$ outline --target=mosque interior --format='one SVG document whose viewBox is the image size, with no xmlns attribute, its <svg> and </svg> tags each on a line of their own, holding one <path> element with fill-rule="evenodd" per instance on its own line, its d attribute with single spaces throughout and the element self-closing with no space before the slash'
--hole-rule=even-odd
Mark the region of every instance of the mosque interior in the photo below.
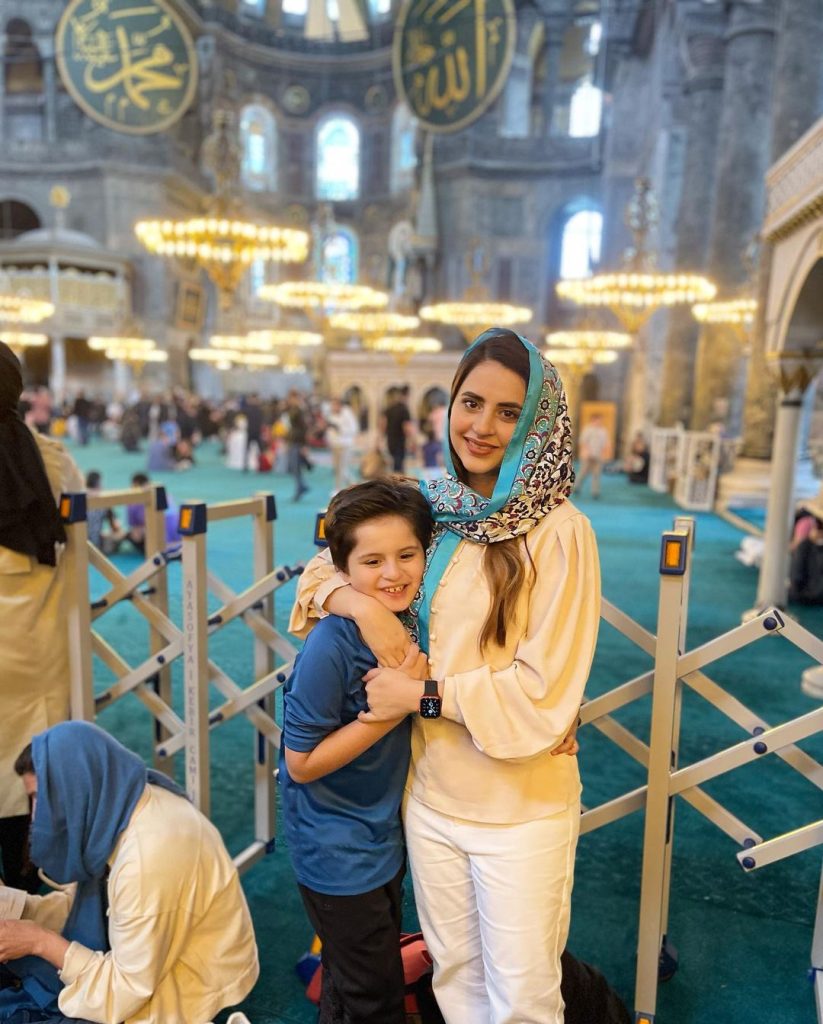
<svg viewBox="0 0 823 1024">
<path fill-rule="evenodd" d="M 510 326 L 548 352 L 565 380 L 574 426 L 604 415 L 617 469 L 639 433 L 651 446 L 651 486 L 640 492 L 607 473 L 601 504 L 580 499 L 603 548 L 604 592 L 654 631 L 659 533 L 685 511 L 698 519 L 692 630 L 701 643 L 769 607 L 786 608 L 786 567 L 794 502 L 818 494 L 823 469 L 823 159 L 823 11 L 819 0 L 123 0 L 0 0 L 0 337 L 21 357 L 27 389 L 49 388 L 56 410 L 84 395 L 125 405 L 175 389 L 220 406 L 252 392 L 282 400 L 291 389 L 349 400 L 360 417 L 365 447 L 372 447 L 389 390 L 406 384 L 413 418 L 423 419 L 448 386 L 467 341 L 491 325 Z M 823 910 L 814 924 L 821 847 L 781 863 L 771 879 L 730 880 L 734 861 L 688 807 L 679 826 L 697 836 L 676 861 L 672 919 L 681 918 L 692 958 L 660 995 L 659 1022 L 698 1024 L 710 1019 L 810 1023 L 816 1010 L 798 958 L 815 941 L 823 975 Z M 582 838 L 571 942 L 633 1003 L 641 823 L 615 825 L 607 840 Z M 314 1020 L 292 968 L 312 937 L 278 853 L 243 874 L 262 948 L 263 977 L 245 1009 L 252 1024 Z M 774 718 L 816 711 L 823 696 L 821 675 L 799 689 L 808 661 L 770 653 L 750 675 Z M 156 475 L 182 501 L 239 499 L 279 484 L 230 472 L 208 451 L 187 477 Z M 143 462 L 102 437 L 87 446 L 66 440 L 83 471 L 104 468 L 107 487 L 124 488 Z M 278 562 L 310 558 L 314 515 L 286 504 L 277 537 Z M 232 797 L 236 775 L 215 771 L 215 816 L 234 854 L 248 837 Z M 605 627 L 593 692 L 604 693 L 615 660 L 644 671 Z M 109 709 L 100 722 L 149 759 L 152 745 L 127 711 Z M 218 562 L 236 590 L 246 585 L 240 542 L 218 531 Z M 730 737 L 688 710 L 688 749 L 696 758 Z M 805 820 L 821 818 L 819 764 L 814 797 L 786 782 L 786 803 Z M 598 733 L 584 783 L 601 798 L 614 796 L 598 777 L 609 756 Z M 759 570 L 734 561 L 734 550 L 746 535 L 763 540 Z M 320 457 L 311 484 L 319 511 L 332 478 Z M 649 557 L 649 579 L 627 596 L 637 550 Z M 790 608 L 804 628 L 820 637 L 820 608 Z M 725 669 L 724 685 L 743 700 L 746 668 Z M 293 583 L 277 599 L 275 625 L 284 633 Z M 226 746 L 227 761 L 249 746 L 250 724 Z M 229 654 L 232 671 L 249 672 L 248 657 Z M 820 729 L 802 749 L 821 758 Z M 762 938 L 770 929 L 792 964 Z M 761 797 L 748 775 L 740 791 Z"/>
</svg>

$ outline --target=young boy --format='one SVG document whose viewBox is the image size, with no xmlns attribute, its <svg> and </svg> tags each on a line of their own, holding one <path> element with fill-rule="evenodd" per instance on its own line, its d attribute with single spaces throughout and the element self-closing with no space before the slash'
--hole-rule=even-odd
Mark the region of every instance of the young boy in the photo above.
<svg viewBox="0 0 823 1024">
<path fill-rule="evenodd" d="M 322 942 L 323 980 L 320 1020 L 340 1019 L 350 1024 L 405 1024 L 403 972 L 399 948 L 401 905 L 405 855 L 399 810 L 410 757 L 410 719 L 376 723 L 358 722 L 358 713 L 367 708 L 363 677 L 377 662 L 350 620 L 329 615 L 314 626 L 284 688 L 284 729 L 279 774 L 289 852 L 307 913 Z M 334 564 L 356 591 L 370 595 L 398 614 L 408 608 L 420 585 L 433 524 L 429 505 L 416 486 L 392 480 L 371 480 L 342 490 L 331 500 L 326 517 L 326 537 Z M 426 657 L 417 653 L 414 669 L 420 679 L 426 679 Z"/>
</svg>

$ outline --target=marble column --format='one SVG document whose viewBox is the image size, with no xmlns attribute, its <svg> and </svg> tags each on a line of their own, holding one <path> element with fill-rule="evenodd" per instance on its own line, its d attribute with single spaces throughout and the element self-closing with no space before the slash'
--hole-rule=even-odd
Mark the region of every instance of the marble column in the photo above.
<svg viewBox="0 0 823 1024">
<path fill-rule="evenodd" d="M 783 4 L 778 24 L 777 51 L 772 116 L 771 158 L 774 163 L 815 123 L 820 113 L 820 99 L 823 94 L 823 17 L 821 13 L 821 0 L 792 0 Z M 743 423 L 743 455 L 753 458 L 769 459 L 775 423 L 776 405 L 773 383 L 765 372 L 765 324 L 761 315 L 755 324 L 752 333 L 752 358 L 747 384 Z M 761 249 L 757 290 L 761 310 L 765 309 L 772 255 L 771 243 L 766 242 Z"/>
<path fill-rule="evenodd" d="M 61 404 L 65 397 L 66 385 L 66 372 L 67 368 L 66 359 L 65 339 L 62 335 L 56 334 L 51 336 L 50 343 L 50 364 L 49 385 L 55 405 Z"/>
<path fill-rule="evenodd" d="M 716 9 L 704 10 L 684 18 L 680 52 L 684 67 L 684 88 L 686 112 L 686 145 L 680 201 L 677 216 L 674 268 L 699 273 L 705 265 L 708 247 L 714 178 L 707 170 L 715 166 L 722 100 L 724 47 L 722 33 L 725 17 Z M 679 307 L 671 311 L 668 318 L 663 365 L 659 420 L 661 426 L 671 426 L 680 421 L 687 422 L 690 417 L 698 328 L 689 307 Z"/>
<path fill-rule="evenodd" d="M 803 397 L 823 361 L 823 352 L 798 349 L 785 349 L 771 360 L 778 376 L 780 393 L 772 458 L 772 467 L 763 555 L 759 578 L 755 611 L 774 605 L 784 606 L 787 596 L 787 581 L 789 558 L 789 543 L 794 505 L 794 480 Z"/>
<path fill-rule="evenodd" d="M 726 40 L 725 72 L 708 261 L 708 274 L 719 284 L 721 297 L 735 292 L 745 283 L 747 275 L 743 258 L 746 249 L 759 230 L 763 215 L 765 191 L 764 177 L 770 161 L 771 115 L 771 97 L 775 51 L 775 15 L 777 0 L 763 0 L 757 4 L 738 0 L 732 3 Z M 741 343 L 733 333 L 717 332 L 704 328 L 700 333 L 696 363 L 692 421 L 693 429 L 705 429 L 728 401 L 738 377 Z"/>
</svg>

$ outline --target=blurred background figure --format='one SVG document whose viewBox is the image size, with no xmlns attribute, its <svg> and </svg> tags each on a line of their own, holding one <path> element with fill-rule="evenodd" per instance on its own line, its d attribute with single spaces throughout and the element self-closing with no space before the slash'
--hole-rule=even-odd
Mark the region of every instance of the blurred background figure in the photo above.
<svg viewBox="0 0 823 1024">
<path fill-rule="evenodd" d="M 68 635 L 65 629 L 66 575 L 60 556 L 66 537 L 56 506 L 62 491 L 83 491 L 84 483 L 80 470 L 61 444 L 40 433 L 33 433 L 20 417 L 18 405 L 23 387 L 21 365 L 11 349 L 0 342 L 0 634 L 2 705 L 0 728 L 0 875 L 7 884 L 32 891 L 39 885 L 26 857 L 29 822 L 29 801 L 20 778 L 12 771 L 16 753 L 33 735 L 69 717 Z"/>
<path fill-rule="evenodd" d="M 334 474 L 334 493 L 353 482 L 351 474 L 351 458 L 359 431 L 357 420 L 351 406 L 335 397 L 330 403 L 326 416 L 327 424 L 325 438 L 331 454 Z"/>
</svg>

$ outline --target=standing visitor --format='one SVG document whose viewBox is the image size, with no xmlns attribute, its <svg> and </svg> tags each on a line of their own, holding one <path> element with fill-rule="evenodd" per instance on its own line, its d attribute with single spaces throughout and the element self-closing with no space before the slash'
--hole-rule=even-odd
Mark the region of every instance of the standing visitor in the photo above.
<svg viewBox="0 0 823 1024">
<path fill-rule="evenodd" d="M 587 476 L 591 475 L 591 497 L 597 500 L 600 496 L 600 480 L 603 464 L 609 454 L 611 446 L 611 439 L 602 417 L 599 413 L 595 413 L 580 434 L 580 453 L 581 465 L 577 481 L 576 492 L 582 494 L 582 485 Z"/>
<path fill-rule="evenodd" d="M 56 506 L 62 491 L 83 491 L 83 475 L 61 444 L 27 427 L 17 412 L 23 385 L 21 364 L 10 348 L 0 341 L 0 659 L 0 851 L 0 876 L 13 886 L 34 889 L 38 883 L 25 855 L 29 825 L 29 801 L 20 778 L 12 770 L 17 751 L 33 734 L 69 717 L 69 662 L 65 604 L 68 599 L 65 564 L 59 559 L 66 536 Z"/>
<path fill-rule="evenodd" d="M 573 870 L 580 815 L 580 780 L 575 757 L 555 757 L 569 742 L 589 672 L 599 623 L 600 585 L 596 545 L 589 521 L 567 500 L 573 485 L 571 428 L 563 389 L 555 368 L 530 343 L 507 329 L 490 329 L 468 349 L 457 370 L 449 405 L 447 476 L 421 484 L 437 523 L 420 597 L 413 604 L 420 647 L 429 655 L 429 678 L 424 685 L 397 667 L 380 667 L 366 675 L 369 711 L 360 721 L 385 721 L 413 712 L 412 753 L 404 820 L 418 912 L 434 965 L 434 994 L 448 1024 L 562 1024 L 561 957 L 568 933 Z M 400 666 L 410 641 L 397 619 L 376 600 L 359 595 L 319 556 L 303 574 L 290 629 L 305 634 L 309 616 L 328 612 L 352 618 L 381 666 Z"/>
<path fill-rule="evenodd" d="M 381 423 L 387 449 L 391 458 L 393 471 L 400 474 L 404 473 L 406 454 L 413 441 L 414 428 L 407 402 L 409 391 L 408 384 L 395 389 L 390 392 L 388 404 L 381 418 Z"/>
<path fill-rule="evenodd" d="M 336 398 L 331 401 L 326 418 L 327 423 L 326 438 L 332 457 L 332 464 L 334 475 L 334 493 L 351 483 L 351 456 L 359 432 L 357 420 L 351 406 Z"/>
<path fill-rule="evenodd" d="M 306 454 L 306 448 L 308 429 L 305 409 L 302 397 L 296 390 L 292 390 L 288 393 L 285 414 L 287 422 L 287 464 L 288 472 L 294 477 L 295 485 L 295 491 L 292 500 L 297 501 L 310 489 L 303 482 L 302 474 L 304 466 L 309 465 Z"/>
</svg>

